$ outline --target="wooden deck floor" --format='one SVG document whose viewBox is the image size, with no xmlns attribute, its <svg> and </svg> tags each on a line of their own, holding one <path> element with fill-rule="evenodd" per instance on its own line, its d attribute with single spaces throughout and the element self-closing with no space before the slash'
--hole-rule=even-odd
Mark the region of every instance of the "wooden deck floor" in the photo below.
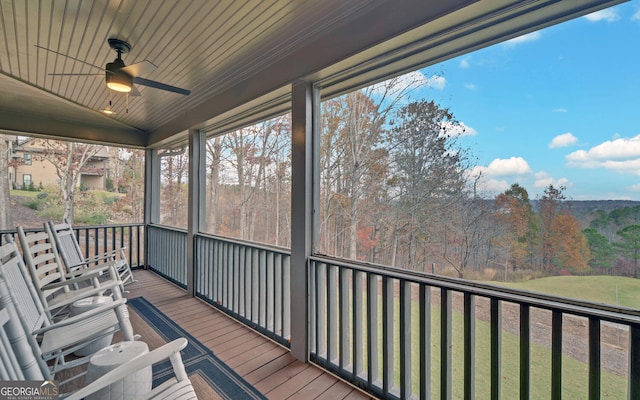
<svg viewBox="0 0 640 400">
<path fill-rule="evenodd" d="M 371 397 L 329 373 L 310 363 L 303 363 L 292 357 L 287 349 L 247 327 L 198 299 L 187 296 L 184 290 L 172 284 L 150 271 L 136 270 L 134 274 L 138 282 L 128 286 L 131 297 L 143 296 L 174 321 L 209 348 L 223 361 L 267 397 L 274 400 L 289 399 L 324 399 L 328 400 L 341 399 L 370 399 Z"/>
</svg>

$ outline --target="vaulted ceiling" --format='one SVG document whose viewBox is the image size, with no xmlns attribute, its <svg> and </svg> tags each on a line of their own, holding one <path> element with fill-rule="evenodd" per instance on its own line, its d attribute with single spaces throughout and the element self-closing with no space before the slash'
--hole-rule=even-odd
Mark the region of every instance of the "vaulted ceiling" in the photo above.
<svg viewBox="0 0 640 400">
<path fill-rule="evenodd" d="M 290 83 L 299 79 L 318 80 L 335 91 L 436 62 L 615 4 L 621 1 L 591 0 L 402 0 L 219 0 L 162 1 L 106 0 L 85 1 L 75 0 L 0 0 L 0 130 L 136 147 L 158 146 L 178 140 L 188 128 L 207 127 L 264 101 L 286 101 Z M 188 96 L 136 84 L 141 96 L 129 96 L 108 90 L 105 83 L 104 66 L 116 58 L 116 52 L 107 44 L 110 37 L 130 42 L 132 49 L 122 57 L 127 66 L 147 60 L 158 68 L 141 77 L 192 91 Z M 100 112 L 110 103 L 116 114 L 108 116 Z M 56 75 L 61 73 L 83 74 L 78 76 Z"/>
</svg>

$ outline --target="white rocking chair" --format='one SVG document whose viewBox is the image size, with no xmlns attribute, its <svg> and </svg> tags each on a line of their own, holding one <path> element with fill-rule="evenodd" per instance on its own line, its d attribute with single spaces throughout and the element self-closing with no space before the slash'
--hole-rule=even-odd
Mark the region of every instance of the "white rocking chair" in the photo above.
<svg viewBox="0 0 640 400">
<path fill-rule="evenodd" d="M 114 263 L 119 274 L 123 286 L 135 281 L 128 261 L 126 257 L 125 248 L 123 247 L 100 254 L 93 257 L 85 258 L 71 225 L 65 220 L 63 223 L 55 224 L 51 221 L 44 224 L 46 230 L 49 235 L 56 244 L 58 250 L 63 260 L 68 272 L 70 272 L 102 263 Z"/>
<path fill-rule="evenodd" d="M 17 229 L 24 259 L 29 271 L 31 278 L 46 312 L 52 318 L 65 315 L 71 305 L 77 300 L 103 294 L 107 291 L 113 291 L 120 283 L 118 275 L 113 276 L 109 275 L 110 265 L 97 266 L 72 273 L 67 273 L 61 264 L 57 250 L 53 241 L 46 232 L 26 233 L 22 227 L 18 227 Z M 122 298 L 121 293 L 118 289 L 119 296 L 115 299 Z"/>
<path fill-rule="evenodd" d="M 145 394 L 141 399 L 161 399 L 172 400 L 181 399 L 186 400 L 197 399 L 194 389 L 187 375 L 179 352 L 188 344 L 186 339 L 180 338 L 118 367 L 81 389 L 68 395 L 63 393 L 64 398 L 71 400 L 79 400 L 85 398 L 135 372 L 158 362 L 169 359 L 173 366 L 175 377 L 153 389 L 150 393 Z M 23 324 L 18 323 L 19 315 L 11 300 L 6 297 L 7 287 L 0 277 L 0 288 L 4 294 L 0 295 L 0 380 L 53 380 L 50 372 L 42 359 L 38 360 L 33 351 L 37 347 L 32 347 L 35 341 L 25 339 L 32 336 L 24 333 Z"/>
<path fill-rule="evenodd" d="M 108 303 L 78 315 L 54 322 L 41 301 L 41 297 L 27 274 L 22 258 L 15 243 L 9 238 L 8 243 L 0 247 L 0 304 L 8 305 L 15 310 L 16 317 L 20 322 L 36 357 L 49 373 L 52 380 L 58 372 L 89 362 L 91 354 L 68 362 L 67 356 L 118 330 L 122 331 L 123 336 L 128 342 L 135 339 L 132 327 L 128 318 L 124 299 L 120 295 L 116 270 L 110 266 L 112 276 L 116 276 L 113 292 L 116 298 L 112 303 Z M 77 378 L 73 377 L 66 381 Z"/>
</svg>

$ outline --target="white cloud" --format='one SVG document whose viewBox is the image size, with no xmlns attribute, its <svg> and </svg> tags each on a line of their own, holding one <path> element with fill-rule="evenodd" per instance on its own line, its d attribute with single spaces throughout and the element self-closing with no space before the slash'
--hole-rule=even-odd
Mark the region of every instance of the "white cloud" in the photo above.
<svg viewBox="0 0 640 400">
<path fill-rule="evenodd" d="M 519 44 L 527 42 L 535 41 L 539 39 L 540 39 L 541 35 L 539 31 L 535 31 L 509 40 L 502 44 L 506 47 L 513 47 Z"/>
<path fill-rule="evenodd" d="M 508 159 L 495 159 L 487 166 L 485 171 L 487 175 L 492 176 L 521 175 L 530 173 L 531 169 L 529 165 L 526 160 L 521 157 L 512 157 Z"/>
<path fill-rule="evenodd" d="M 569 111 L 565 108 L 555 108 L 557 109 L 553 109 L 552 112 L 557 113 L 565 113 Z"/>
<path fill-rule="evenodd" d="M 446 78 L 435 75 L 429 78 L 419 71 L 415 71 L 375 84 L 368 89 L 372 94 L 380 96 L 386 95 L 387 96 L 392 97 L 405 94 L 417 88 L 425 86 L 440 90 L 444 89 L 446 82 Z"/>
<path fill-rule="evenodd" d="M 614 22 L 620 18 L 616 10 L 609 8 L 592 13 L 585 16 L 586 19 L 592 22 L 604 21 L 609 22 Z"/>
<path fill-rule="evenodd" d="M 632 21 L 640 21 L 640 9 L 638 9 L 633 15 L 631 18 Z"/>
<path fill-rule="evenodd" d="M 448 121 L 440 123 L 444 132 L 456 137 L 465 136 L 474 136 L 479 133 L 473 128 L 461 122 L 457 124 L 454 124 Z"/>
<path fill-rule="evenodd" d="M 476 85 L 472 83 L 468 83 L 464 85 L 465 88 L 470 90 L 474 90 L 476 89 Z"/>
<path fill-rule="evenodd" d="M 459 64 L 461 68 L 466 69 L 470 67 L 469 58 L 470 57 L 464 57 L 460 62 L 460 64 Z"/>
<path fill-rule="evenodd" d="M 441 76 L 434 75 L 429 78 L 426 78 L 425 85 L 433 89 L 439 90 L 443 90 L 444 89 L 446 85 L 446 81 L 445 77 Z"/>
<path fill-rule="evenodd" d="M 568 166 L 580 168 L 603 168 L 625 173 L 640 175 L 640 135 L 630 138 L 616 138 L 602 143 L 587 150 L 580 150 L 573 152 L 566 156 Z"/>
<path fill-rule="evenodd" d="M 551 142 L 548 146 L 551 149 L 570 146 L 571 145 L 576 144 L 578 140 L 572 133 L 568 132 L 557 136 L 553 138 Z"/>
<path fill-rule="evenodd" d="M 545 171 L 540 171 L 535 174 L 535 180 L 533 186 L 537 188 L 545 188 L 552 185 L 556 187 L 563 186 L 569 187 L 571 185 L 570 181 L 566 178 L 562 178 L 556 179 L 548 175 Z"/>
</svg>

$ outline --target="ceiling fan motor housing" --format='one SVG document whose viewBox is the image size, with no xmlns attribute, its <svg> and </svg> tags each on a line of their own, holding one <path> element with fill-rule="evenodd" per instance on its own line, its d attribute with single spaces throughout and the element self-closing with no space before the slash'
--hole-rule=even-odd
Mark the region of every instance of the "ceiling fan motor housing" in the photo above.
<svg viewBox="0 0 640 400">
<path fill-rule="evenodd" d="M 125 65 L 121 58 L 118 57 L 115 61 L 111 63 L 107 63 L 106 68 L 105 79 L 108 87 L 113 90 L 121 92 L 130 92 L 133 84 L 133 77 L 129 75 L 125 72 L 121 70 Z"/>
</svg>

